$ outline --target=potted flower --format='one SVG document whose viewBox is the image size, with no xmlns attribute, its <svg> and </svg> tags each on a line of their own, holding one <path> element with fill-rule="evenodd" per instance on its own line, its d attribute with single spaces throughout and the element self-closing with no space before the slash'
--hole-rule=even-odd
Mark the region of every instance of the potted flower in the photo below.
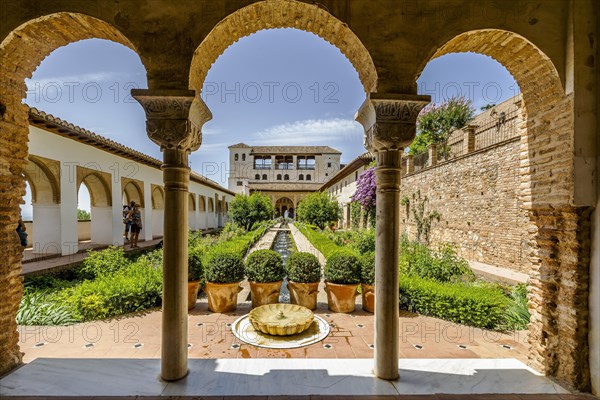
<svg viewBox="0 0 600 400">
<path fill-rule="evenodd" d="M 206 283 L 204 289 L 208 298 L 208 309 L 213 312 L 228 312 L 236 310 L 237 306 L 237 295 L 242 289 L 239 284 L 244 278 L 244 265 L 242 257 L 235 253 L 220 250 L 216 250 L 210 254 L 205 268 L 205 277 Z"/>
<path fill-rule="evenodd" d="M 246 262 L 246 274 L 251 287 L 252 308 L 268 304 L 278 303 L 279 295 L 282 282 L 285 275 L 285 271 L 282 258 L 279 254 L 272 250 L 257 250 L 248 256 Z"/>
<path fill-rule="evenodd" d="M 365 254 L 361 258 L 361 276 L 362 306 L 363 310 L 372 313 L 374 312 L 375 300 L 374 286 L 375 282 L 375 252 L 370 252 Z"/>
<path fill-rule="evenodd" d="M 352 252 L 348 251 L 337 251 L 328 258 L 324 271 L 327 297 L 328 299 L 328 306 L 331 311 L 348 313 L 355 311 L 355 299 L 358 294 L 358 288 L 361 278 L 361 264 L 358 256 Z"/>
<path fill-rule="evenodd" d="M 290 293 L 290 303 L 297 304 L 308 308 L 314 310 L 317 305 L 318 286 L 321 279 L 321 267 L 316 256 L 306 252 L 295 252 L 289 258 L 286 266 L 288 278 L 288 282 L 287 286 Z"/>
<path fill-rule="evenodd" d="M 198 293 L 203 272 L 203 268 L 202 263 L 200 252 L 196 250 L 191 250 L 188 255 L 188 310 L 194 308 L 196 304 L 197 298 Z"/>
</svg>

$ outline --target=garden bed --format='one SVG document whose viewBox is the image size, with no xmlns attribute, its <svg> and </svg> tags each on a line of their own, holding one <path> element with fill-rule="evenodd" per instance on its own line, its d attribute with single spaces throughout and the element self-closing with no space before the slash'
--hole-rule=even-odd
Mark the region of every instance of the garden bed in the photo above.
<svg viewBox="0 0 600 400">
<path fill-rule="evenodd" d="M 123 249 L 112 247 L 101 251 L 91 251 L 79 269 L 49 275 L 26 277 L 24 284 L 24 294 L 17 316 L 17 323 L 21 325 L 68 325 L 80 322 L 103 319 L 155 308 L 162 305 L 162 248 L 136 257 L 127 256 Z M 198 253 L 204 263 L 213 254 L 220 252 L 231 252 L 243 257 L 251 246 L 259 239 L 271 224 L 263 224 L 248 232 L 237 229 L 225 229 L 217 236 L 203 236 L 199 233 L 191 233 L 189 237 L 189 253 Z"/>
<path fill-rule="evenodd" d="M 432 249 L 403 237 L 401 241 L 400 258 L 400 308 L 406 310 L 463 324 L 483 328 L 501 330 L 526 329 L 529 321 L 529 313 L 527 307 L 527 290 L 525 285 L 509 286 L 477 279 L 468 266 L 468 262 L 457 255 L 455 249 L 450 245 L 444 245 L 437 249 Z M 375 237 L 374 230 L 328 232 L 307 224 L 298 223 L 296 228 L 327 258 L 338 251 L 343 250 L 363 255 L 373 251 L 375 247 Z"/>
</svg>

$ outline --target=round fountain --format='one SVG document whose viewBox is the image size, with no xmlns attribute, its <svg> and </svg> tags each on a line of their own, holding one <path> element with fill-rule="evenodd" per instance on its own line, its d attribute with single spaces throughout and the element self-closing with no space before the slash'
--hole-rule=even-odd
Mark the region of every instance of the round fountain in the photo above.
<svg viewBox="0 0 600 400">
<path fill-rule="evenodd" d="M 329 334 L 330 328 L 328 323 L 321 317 L 312 313 L 308 308 L 293 304 L 289 304 L 290 298 L 286 279 L 280 291 L 279 304 L 271 304 L 255 308 L 248 314 L 236 320 L 232 326 L 232 331 L 235 336 L 242 341 L 260 347 L 279 349 L 288 349 L 306 346 L 316 343 L 324 339 Z M 292 238 L 286 222 L 283 222 L 278 230 L 271 248 L 281 255 L 286 264 L 292 249 Z"/>
</svg>

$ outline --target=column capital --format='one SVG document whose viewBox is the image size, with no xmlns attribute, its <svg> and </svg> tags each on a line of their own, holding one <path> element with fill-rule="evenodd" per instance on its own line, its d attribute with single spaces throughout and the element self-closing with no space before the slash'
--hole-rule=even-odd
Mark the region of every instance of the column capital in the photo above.
<svg viewBox="0 0 600 400">
<path fill-rule="evenodd" d="M 196 150 L 200 147 L 202 140 L 202 134 L 201 129 L 204 123 L 212 119 L 212 114 L 204 102 L 191 90 L 164 90 L 132 89 L 131 94 L 142 106 L 146 114 L 146 127 L 149 138 L 160 147 L 161 151 L 170 150 L 179 150 L 188 153 Z"/>
<path fill-rule="evenodd" d="M 362 124 L 365 130 L 365 147 L 372 152 L 377 152 L 381 150 L 396 150 L 408 146 L 414 138 L 416 133 L 416 120 L 421 109 L 430 102 L 430 96 L 395 94 L 384 94 L 373 93 L 361 106 L 355 117 L 358 122 Z"/>
</svg>

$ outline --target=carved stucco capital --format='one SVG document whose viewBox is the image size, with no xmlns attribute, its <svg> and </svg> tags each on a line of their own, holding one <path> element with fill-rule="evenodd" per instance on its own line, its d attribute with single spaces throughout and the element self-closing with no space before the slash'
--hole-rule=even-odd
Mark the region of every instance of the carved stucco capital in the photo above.
<svg viewBox="0 0 600 400">
<path fill-rule="evenodd" d="M 384 98 L 385 94 L 372 94 L 362 105 L 354 118 L 363 125 L 365 132 L 365 147 L 374 154 L 394 150 L 400 150 L 409 145 L 415 137 L 417 116 L 421 110 L 430 100 L 430 96 L 410 95 L 388 95 Z"/>
<path fill-rule="evenodd" d="M 187 153 L 197 150 L 200 146 L 202 141 L 202 125 L 213 117 L 206 105 L 200 98 L 195 96 L 195 92 L 190 90 L 181 90 L 177 91 L 133 89 L 132 95 L 142 106 L 146 114 L 146 127 L 149 138 L 160 147 L 163 152 L 167 150 L 178 150 Z"/>
</svg>

